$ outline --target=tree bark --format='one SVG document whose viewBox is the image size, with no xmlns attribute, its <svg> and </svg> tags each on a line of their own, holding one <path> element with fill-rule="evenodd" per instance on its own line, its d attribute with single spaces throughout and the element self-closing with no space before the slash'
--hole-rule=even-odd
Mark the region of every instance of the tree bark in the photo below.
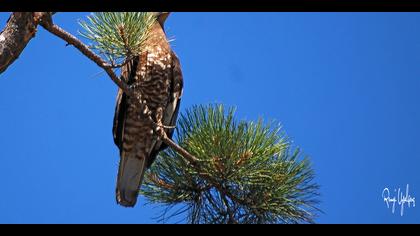
<svg viewBox="0 0 420 236">
<path fill-rule="evenodd" d="M 35 35 L 37 26 L 41 18 L 44 14 L 44 12 L 13 12 L 9 18 L 7 22 L 6 26 L 0 34 L 0 74 L 2 73 L 17 59 L 29 42 Z"/>
</svg>

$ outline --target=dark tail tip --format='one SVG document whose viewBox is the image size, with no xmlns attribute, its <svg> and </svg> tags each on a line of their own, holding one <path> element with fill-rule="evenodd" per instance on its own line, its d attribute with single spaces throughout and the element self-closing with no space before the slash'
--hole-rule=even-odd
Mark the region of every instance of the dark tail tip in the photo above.
<svg viewBox="0 0 420 236">
<path fill-rule="evenodd" d="M 125 207 L 134 207 L 136 204 L 138 195 L 138 191 L 120 191 L 117 187 L 116 194 L 116 198 L 117 204 L 118 204 Z"/>
<path fill-rule="evenodd" d="M 119 171 L 117 180 L 116 195 L 116 200 L 118 204 L 127 207 L 134 207 L 137 201 L 137 198 L 139 194 L 139 190 L 143 179 L 146 166 L 145 158 L 130 157 L 122 156 L 120 162 Z"/>
</svg>

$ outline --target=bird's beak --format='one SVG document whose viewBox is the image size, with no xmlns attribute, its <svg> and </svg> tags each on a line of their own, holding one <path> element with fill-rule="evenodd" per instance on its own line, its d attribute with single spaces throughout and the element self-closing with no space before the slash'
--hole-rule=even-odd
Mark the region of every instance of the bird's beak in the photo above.
<svg viewBox="0 0 420 236">
<path fill-rule="evenodd" d="M 171 12 L 160 12 L 157 19 L 160 24 L 162 27 L 163 29 L 164 24 L 170 13 Z"/>
</svg>

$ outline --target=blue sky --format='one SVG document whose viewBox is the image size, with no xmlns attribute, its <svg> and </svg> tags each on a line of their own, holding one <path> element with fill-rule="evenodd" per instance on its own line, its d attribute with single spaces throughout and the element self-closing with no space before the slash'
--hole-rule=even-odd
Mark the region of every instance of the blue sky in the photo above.
<svg viewBox="0 0 420 236">
<path fill-rule="evenodd" d="M 237 107 L 237 118 L 251 120 L 261 117 L 280 121 L 288 135 L 311 157 L 317 177 L 315 181 L 321 185 L 320 208 L 325 212 L 315 220 L 319 223 L 420 223 L 420 206 L 405 209 L 402 217 L 397 206 L 394 215 L 386 206 L 381 195 L 384 188 L 404 190 L 409 183 L 409 194 L 420 199 L 420 105 L 420 13 L 173 13 L 167 21 L 167 34 L 177 39 L 171 44 L 181 59 L 185 83 L 181 111 L 195 104 L 221 103 Z M 160 209 L 152 205 L 143 206 L 143 197 L 133 210 L 117 206 L 115 202 L 115 183 L 119 153 L 113 143 L 111 131 L 115 103 L 116 87 L 97 66 L 64 42 L 40 28 L 36 36 L 17 60 L 0 78 L 0 223 L 153 223 Z M 88 13 L 58 13 L 54 18 L 55 22 L 75 35 L 78 28 L 77 20 L 85 17 Z M 0 12 L 0 26 L 4 26 L 9 14 Z"/>
</svg>

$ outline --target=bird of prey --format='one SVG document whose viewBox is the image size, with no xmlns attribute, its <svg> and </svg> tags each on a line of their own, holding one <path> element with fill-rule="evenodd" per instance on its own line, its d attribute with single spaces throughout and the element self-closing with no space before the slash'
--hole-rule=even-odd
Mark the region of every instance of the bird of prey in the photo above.
<svg viewBox="0 0 420 236">
<path fill-rule="evenodd" d="M 121 78 L 129 85 L 145 100 L 154 121 L 165 126 L 164 131 L 170 139 L 174 130 L 168 127 L 175 125 L 179 109 L 183 85 L 183 79 L 179 59 L 171 48 L 164 31 L 164 24 L 170 12 L 156 12 L 156 21 L 151 28 L 150 34 L 146 40 L 144 50 L 121 68 Z M 113 138 L 120 151 L 120 159 L 116 190 L 116 200 L 118 204 L 127 207 L 133 207 L 136 203 L 138 195 L 145 171 L 151 166 L 159 152 L 168 147 L 160 140 L 154 130 L 153 125 L 147 118 L 141 115 L 142 111 L 137 104 L 136 98 L 128 96 L 119 88 L 117 96 L 113 127 Z"/>
</svg>

